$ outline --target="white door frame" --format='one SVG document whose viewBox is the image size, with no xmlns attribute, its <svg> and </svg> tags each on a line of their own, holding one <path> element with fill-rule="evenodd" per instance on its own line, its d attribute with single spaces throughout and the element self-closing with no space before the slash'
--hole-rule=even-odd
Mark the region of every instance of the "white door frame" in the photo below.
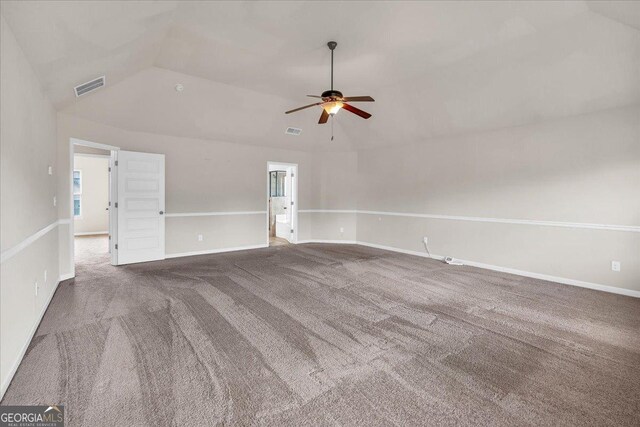
<svg viewBox="0 0 640 427">
<path fill-rule="evenodd" d="M 70 138 L 69 143 L 69 164 L 70 168 L 69 173 L 69 205 L 70 209 L 69 230 L 70 272 L 70 277 L 75 277 L 74 221 L 73 184 L 75 145 L 111 151 L 109 166 L 112 171 L 109 176 L 110 197 L 110 201 L 117 200 L 117 189 L 116 168 L 113 167 L 119 147 L 78 139 L 74 138 Z M 109 205 L 109 234 L 111 238 L 109 243 L 110 247 L 111 261 L 111 265 L 117 265 L 117 251 L 114 250 L 117 227 L 117 218 L 115 215 L 115 210 Z"/>
<path fill-rule="evenodd" d="M 270 239 L 269 236 L 269 198 L 270 196 L 269 191 L 270 185 L 269 178 L 269 174 L 271 166 L 278 166 L 291 167 L 293 171 L 293 178 L 291 183 L 292 187 L 291 201 L 294 203 L 291 206 L 291 223 L 294 231 L 291 238 L 290 243 L 297 244 L 298 242 L 298 231 L 299 227 L 298 214 L 298 204 L 299 206 L 298 197 L 298 164 L 274 161 L 267 161 L 266 188 L 267 197 L 266 202 L 267 207 L 266 214 L 266 246 L 269 246 Z"/>
</svg>

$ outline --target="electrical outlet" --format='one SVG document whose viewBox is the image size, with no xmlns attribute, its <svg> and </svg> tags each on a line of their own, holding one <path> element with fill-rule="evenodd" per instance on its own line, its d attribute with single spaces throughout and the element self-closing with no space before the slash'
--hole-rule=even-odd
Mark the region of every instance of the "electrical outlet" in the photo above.
<svg viewBox="0 0 640 427">
<path fill-rule="evenodd" d="M 43 274 L 44 280 L 45 285 L 47 282 L 47 271 L 45 268 L 44 272 L 44 276 Z"/>
<path fill-rule="evenodd" d="M 198 237 L 198 241 L 203 241 L 203 236 L 204 235 L 200 234 L 196 237 Z"/>
<path fill-rule="evenodd" d="M 39 286 L 37 281 L 35 281 L 35 296 L 38 296 L 38 290 Z"/>
<path fill-rule="evenodd" d="M 52 166 L 48 166 L 48 173 L 49 175 L 53 175 L 53 171 Z"/>
<path fill-rule="evenodd" d="M 344 233 L 344 227 L 340 227 L 340 232 L 341 234 Z"/>
<path fill-rule="evenodd" d="M 57 199 L 55 195 L 53 198 L 53 206 L 56 207 L 57 203 Z"/>
<path fill-rule="evenodd" d="M 611 270 L 616 272 L 620 272 L 621 270 L 621 265 L 620 261 L 612 261 L 611 264 Z"/>
</svg>

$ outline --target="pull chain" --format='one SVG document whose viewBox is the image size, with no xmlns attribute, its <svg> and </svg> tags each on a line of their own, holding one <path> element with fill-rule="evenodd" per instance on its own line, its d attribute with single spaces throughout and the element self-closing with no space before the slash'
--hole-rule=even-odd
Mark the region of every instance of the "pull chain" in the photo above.
<svg viewBox="0 0 640 427">
<path fill-rule="evenodd" d="M 331 118 L 331 141 L 335 140 L 334 139 L 334 132 L 333 125 L 334 119 L 334 115 L 332 115 Z"/>
</svg>

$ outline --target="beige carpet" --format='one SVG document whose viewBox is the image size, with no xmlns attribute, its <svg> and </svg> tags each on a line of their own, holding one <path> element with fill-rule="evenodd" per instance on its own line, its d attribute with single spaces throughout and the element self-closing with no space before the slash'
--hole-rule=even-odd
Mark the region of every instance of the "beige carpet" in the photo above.
<svg viewBox="0 0 640 427">
<path fill-rule="evenodd" d="M 447 266 L 432 260 L 351 245 L 306 244 L 164 261 L 118 268 L 110 267 L 104 252 L 83 258 L 75 281 L 62 282 L 2 404 L 64 404 L 69 426 L 100 426 L 315 425 L 629 425 L 640 425 L 640 300 L 468 267 Z"/>
</svg>

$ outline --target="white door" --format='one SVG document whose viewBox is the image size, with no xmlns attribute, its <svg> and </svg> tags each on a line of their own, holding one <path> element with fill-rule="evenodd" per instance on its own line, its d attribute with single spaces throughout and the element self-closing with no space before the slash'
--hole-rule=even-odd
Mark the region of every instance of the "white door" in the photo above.
<svg viewBox="0 0 640 427">
<path fill-rule="evenodd" d="M 165 221 L 164 217 L 165 201 L 165 155 L 124 151 L 120 150 L 117 154 L 117 238 L 117 261 L 118 265 L 165 259 Z"/>
</svg>

